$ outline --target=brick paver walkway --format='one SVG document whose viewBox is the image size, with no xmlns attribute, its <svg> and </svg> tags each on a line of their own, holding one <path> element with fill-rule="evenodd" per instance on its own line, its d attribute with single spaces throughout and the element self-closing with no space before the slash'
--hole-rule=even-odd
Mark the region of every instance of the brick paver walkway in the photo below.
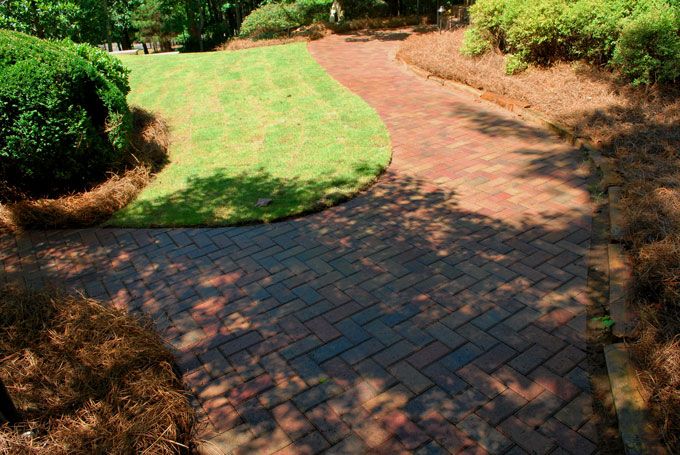
<svg viewBox="0 0 680 455">
<path fill-rule="evenodd" d="M 0 236 L 4 277 L 40 284 L 47 280 L 82 287 L 95 297 L 112 298 L 118 305 L 146 311 L 181 352 L 180 361 L 209 425 L 204 434 L 223 450 L 244 453 L 313 453 L 330 448 L 329 453 L 401 452 L 591 453 L 596 441 L 585 361 L 585 252 L 589 245 L 589 202 L 576 151 L 501 110 L 417 78 L 392 60 L 398 43 L 388 39 L 335 36 L 310 44 L 310 53 L 336 78 L 375 107 L 389 128 L 395 151 L 390 171 L 367 194 L 320 214 L 271 225 L 217 229 L 87 230 L 35 233 L 17 238 Z"/>
</svg>

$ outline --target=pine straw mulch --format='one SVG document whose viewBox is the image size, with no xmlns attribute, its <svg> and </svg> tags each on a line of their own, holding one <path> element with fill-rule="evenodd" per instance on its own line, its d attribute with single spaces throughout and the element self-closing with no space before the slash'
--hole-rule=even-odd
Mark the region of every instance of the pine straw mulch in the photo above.
<svg viewBox="0 0 680 455">
<path fill-rule="evenodd" d="M 460 29 L 440 34 L 413 35 L 404 42 L 398 55 L 405 62 L 422 68 L 435 75 L 526 102 L 532 108 L 573 129 L 580 135 L 595 141 L 616 159 L 622 177 L 627 228 L 626 242 L 633 260 L 635 295 L 641 314 L 641 337 L 632 343 L 634 358 L 641 370 L 657 420 L 669 447 L 677 447 L 680 442 L 680 88 L 676 86 L 660 86 L 636 89 L 607 71 L 580 63 L 560 63 L 548 68 L 531 68 L 522 74 L 511 76 L 504 75 L 504 58 L 498 53 L 490 53 L 479 58 L 466 58 L 458 52 L 465 30 Z"/>
<path fill-rule="evenodd" d="M 140 108 L 132 108 L 134 126 L 129 150 L 118 172 L 111 173 L 105 181 L 88 191 L 52 199 L 26 199 L 11 203 L 0 204 L 0 228 L 5 228 L 12 232 L 17 232 L 27 229 L 54 228 L 69 228 L 93 226 L 107 220 L 112 214 L 132 201 L 155 173 L 166 163 L 169 140 L 168 128 L 165 122 L 153 114 Z"/>
<path fill-rule="evenodd" d="M 324 22 L 319 22 L 308 26 L 304 26 L 292 31 L 284 36 L 275 37 L 267 39 L 235 38 L 229 40 L 215 47 L 215 51 L 233 51 L 260 47 L 264 47 L 288 44 L 298 42 L 305 42 L 320 39 L 332 33 L 332 30 Z"/>
<path fill-rule="evenodd" d="M 168 454 L 188 451 L 193 445 L 196 418 L 180 378 L 175 370 L 173 356 L 147 321 L 88 298 L 67 295 L 54 291 L 32 292 L 9 286 L 0 290 L 0 374 L 22 417 L 22 422 L 14 426 L 0 425 L 0 453 L 15 453 L 44 455 L 105 453 L 110 454 Z M 34 437 L 21 436 L 28 430 L 34 431 Z"/>
<path fill-rule="evenodd" d="M 419 16 L 402 16 L 398 17 L 378 18 L 363 18 L 346 21 L 340 24 L 332 24 L 324 22 L 319 22 L 293 30 L 289 35 L 266 39 L 236 38 L 227 41 L 215 47 L 214 51 L 233 51 L 252 48 L 281 45 L 299 42 L 304 42 L 317 40 L 334 33 L 351 33 L 359 31 L 381 30 L 417 26 L 424 27 L 427 22 L 427 17 Z"/>
</svg>

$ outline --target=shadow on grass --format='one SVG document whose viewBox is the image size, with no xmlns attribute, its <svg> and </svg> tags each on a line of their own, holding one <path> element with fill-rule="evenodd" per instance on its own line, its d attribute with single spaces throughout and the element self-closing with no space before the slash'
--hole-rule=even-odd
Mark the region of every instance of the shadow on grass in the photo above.
<svg viewBox="0 0 680 455">
<path fill-rule="evenodd" d="M 148 227 L 161 226 L 199 226 L 242 225 L 282 220 L 319 211 L 347 200 L 372 184 L 382 172 L 381 167 L 360 163 L 353 166 L 344 176 L 333 175 L 329 172 L 312 181 L 293 177 L 285 178 L 275 177 L 262 168 L 246 173 L 236 174 L 223 170 L 206 177 L 191 177 L 185 188 L 153 200 L 140 200 L 135 202 L 112 221 L 113 225 Z M 260 199 L 272 200 L 267 206 L 257 206 Z"/>
</svg>

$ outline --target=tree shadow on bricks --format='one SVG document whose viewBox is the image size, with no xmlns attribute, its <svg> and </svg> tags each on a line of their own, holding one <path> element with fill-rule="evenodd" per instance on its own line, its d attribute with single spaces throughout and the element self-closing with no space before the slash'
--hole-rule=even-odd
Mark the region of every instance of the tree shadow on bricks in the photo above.
<svg viewBox="0 0 680 455">
<path fill-rule="evenodd" d="M 208 229 L 92 230 L 35 233 L 20 250 L 32 267 L 8 272 L 5 255 L 5 278 L 47 279 L 80 287 L 92 295 L 149 315 L 178 353 L 178 360 L 206 425 L 203 437 L 211 442 L 204 449 L 254 453 L 314 453 L 331 447 L 337 452 L 414 451 L 422 447 L 472 451 L 480 447 L 496 454 L 517 445 L 528 451 L 547 452 L 558 446 L 587 453 L 593 450 L 585 360 L 585 252 L 588 242 L 588 221 L 578 208 L 517 218 L 511 222 L 463 209 L 457 195 L 427 181 L 388 173 L 366 194 L 312 216 L 266 225 Z"/>
</svg>

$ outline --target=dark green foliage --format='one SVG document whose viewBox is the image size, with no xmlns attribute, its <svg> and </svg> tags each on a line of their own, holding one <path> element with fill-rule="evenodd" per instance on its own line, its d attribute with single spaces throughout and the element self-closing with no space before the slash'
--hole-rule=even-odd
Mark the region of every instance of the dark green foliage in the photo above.
<svg viewBox="0 0 680 455">
<path fill-rule="evenodd" d="M 523 70 L 528 63 L 549 64 L 559 60 L 584 60 L 597 64 L 612 64 L 636 83 L 649 83 L 657 81 L 673 81 L 678 77 L 680 53 L 679 21 L 680 14 L 677 0 L 479 0 L 471 9 L 472 27 L 461 51 L 468 55 L 479 55 L 489 50 L 492 45 L 512 56 L 508 61 L 508 72 L 512 73 Z"/>
<path fill-rule="evenodd" d="M 652 2 L 651 8 L 642 8 L 632 17 L 624 21 L 620 37 L 614 50 L 613 61 L 621 70 L 625 74 L 631 78 L 634 84 L 647 84 L 657 81 L 677 81 L 680 77 L 680 13 L 678 5 L 671 6 L 661 1 Z"/>
<path fill-rule="evenodd" d="M 365 17 L 385 17 L 389 15 L 389 5 L 383 0 L 356 0 L 352 1 L 346 1 L 344 6 L 345 10 L 345 18 L 354 19 Z"/>
<path fill-rule="evenodd" d="M 125 70 L 108 56 L 68 44 L 44 41 L 21 33 L 0 30 L 0 181 L 16 190 L 32 196 L 52 195 L 71 190 L 78 190 L 99 179 L 119 160 L 128 143 L 131 120 L 125 96 L 128 89 Z"/>
<path fill-rule="evenodd" d="M 244 37 L 259 38 L 271 38 L 288 32 L 303 25 L 308 25 L 315 21 L 323 20 L 328 18 L 332 0 L 298 0 L 291 3 L 284 2 L 266 4 L 251 12 L 245 19 L 241 27 L 240 35 Z"/>
<path fill-rule="evenodd" d="M 71 47 L 75 53 L 92 64 L 97 71 L 106 79 L 113 84 L 125 95 L 129 94 L 130 88 L 128 80 L 129 71 L 123 64 L 121 60 L 100 49 L 87 44 L 76 44 L 69 40 L 64 40 L 64 47 Z"/>
</svg>

